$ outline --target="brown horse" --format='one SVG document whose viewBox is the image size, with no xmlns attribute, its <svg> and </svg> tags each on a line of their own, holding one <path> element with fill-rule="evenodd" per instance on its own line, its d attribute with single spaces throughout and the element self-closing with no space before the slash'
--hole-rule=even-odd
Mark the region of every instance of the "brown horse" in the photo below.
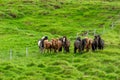
<svg viewBox="0 0 120 80">
<path fill-rule="evenodd" d="M 86 41 L 85 48 L 87 52 L 92 48 L 92 46 L 93 40 L 87 37 L 85 39 Z"/>
<path fill-rule="evenodd" d="M 61 40 L 59 38 L 58 40 L 58 51 L 61 52 L 62 50 L 62 46 L 63 44 Z"/>
<path fill-rule="evenodd" d="M 47 40 L 44 40 L 44 53 L 47 49 L 47 52 L 51 52 L 52 44 L 52 43 Z"/>
<path fill-rule="evenodd" d="M 54 51 L 55 52 L 62 51 L 62 41 L 58 39 L 52 39 L 51 43 L 52 41 L 52 47 Z"/>
</svg>

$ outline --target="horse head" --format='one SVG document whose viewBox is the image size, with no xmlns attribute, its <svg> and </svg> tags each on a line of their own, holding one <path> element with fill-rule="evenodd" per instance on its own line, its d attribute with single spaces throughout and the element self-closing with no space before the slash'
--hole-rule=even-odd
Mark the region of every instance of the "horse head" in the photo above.
<svg viewBox="0 0 120 80">
<path fill-rule="evenodd" d="M 81 41 L 81 38 L 79 37 L 77 37 L 76 40 Z"/>
<path fill-rule="evenodd" d="M 99 35 L 97 35 L 99 41 L 100 39 L 101 41 L 101 36 Z"/>
<path fill-rule="evenodd" d="M 66 43 L 67 39 L 67 37 L 65 36 L 63 36 L 63 43 Z"/>
</svg>

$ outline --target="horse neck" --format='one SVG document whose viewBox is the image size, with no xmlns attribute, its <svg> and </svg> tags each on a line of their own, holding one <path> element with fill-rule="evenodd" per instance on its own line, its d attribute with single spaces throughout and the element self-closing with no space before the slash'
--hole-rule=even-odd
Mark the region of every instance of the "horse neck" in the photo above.
<svg viewBox="0 0 120 80">
<path fill-rule="evenodd" d="M 98 41 L 101 41 L 101 38 L 99 36 Z"/>
</svg>

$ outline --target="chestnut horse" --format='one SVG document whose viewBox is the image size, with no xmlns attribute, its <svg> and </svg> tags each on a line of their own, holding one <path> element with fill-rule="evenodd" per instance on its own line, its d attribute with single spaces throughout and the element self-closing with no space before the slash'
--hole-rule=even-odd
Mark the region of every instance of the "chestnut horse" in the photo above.
<svg viewBox="0 0 120 80">
<path fill-rule="evenodd" d="M 47 49 L 47 52 L 51 52 L 52 44 L 52 43 L 47 40 L 44 40 L 44 53 Z"/>
<path fill-rule="evenodd" d="M 83 48 L 85 48 L 87 52 L 92 48 L 92 44 L 93 40 L 87 37 L 84 39 L 86 43 L 85 42 L 85 47 Z"/>
<path fill-rule="evenodd" d="M 62 41 L 58 39 L 52 39 L 51 43 L 52 41 L 52 47 L 54 51 L 54 52 L 58 52 L 62 51 Z"/>
</svg>

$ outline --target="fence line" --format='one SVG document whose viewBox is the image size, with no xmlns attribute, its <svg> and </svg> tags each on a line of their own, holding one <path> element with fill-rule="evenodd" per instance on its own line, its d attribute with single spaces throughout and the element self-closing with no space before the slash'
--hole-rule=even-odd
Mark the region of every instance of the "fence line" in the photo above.
<svg viewBox="0 0 120 80">
<path fill-rule="evenodd" d="M 21 55 L 21 54 L 20 54 L 15 53 L 14 55 L 14 50 L 12 49 L 10 49 L 8 53 L 9 55 L 8 56 L 1 56 L 3 55 L 5 54 L 3 52 L 3 54 L 2 53 L 0 58 L 9 59 L 11 60 L 14 59 L 13 55 L 14 56 L 18 57 L 16 56 L 20 57 L 21 57 Z M 26 53 L 22 54 L 23 57 L 24 56 L 29 57 L 29 54 L 31 55 L 30 56 L 36 56 L 32 54 L 31 54 L 28 52 L 32 49 L 29 49 L 27 46 L 25 50 L 24 48 L 24 52 Z M 118 46 L 117 44 L 108 44 L 106 43 L 105 45 Z M 72 64 L 74 61 L 74 55 L 73 53 L 72 60 Z M 40 52 L 38 47 L 38 49 L 39 54 Z M 35 51 L 34 49 L 33 51 Z M 120 36 L 119 37 L 120 39 Z M 33 52 L 32 51 L 32 53 L 33 53 Z M 17 54 L 18 55 L 16 55 L 16 54 Z M 16 59 L 17 58 L 15 58 L 15 59 Z"/>
<path fill-rule="evenodd" d="M 26 46 L 26 57 L 28 57 L 28 48 Z"/>
<path fill-rule="evenodd" d="M 10 49 L 10 60 L 12 60 L 12 49 Z"/>
<path fill-rule="evenodd" d="M 34 55 L 34 52 L 39 53 L 39 48 L 36 48 L 39 46 L 35 47 L 31 47 L 31 49 L 27 47 L 23 49 L 14 49 L 10 48 L 8 51 L 8 49 L 0 51 L 0 58 L 3 59 L 8 60 L 17 59 L 19 57 L 25 57 L 23 56 L 29 57 L 29 53 L 30 51 L 30 56 L 34 56 L 37 54 Z"/>
<path fill-rule="evenodd" d="M 109 29 L 106 29 L 106 27 L 104 25 L 102 30 L 99 29 L 89 30 L 77 32 L 77 36 L 81 35 L 82 36 L 89 36 L 90 34 L 94 35 L 98 34 L 102 34 L 100 35 L 107 33 L 107 32 L 112 30 L 113 32 L 113 28 L 114 29 L 116 25 L 120 25 L 115 22 L 112 22 Z M 83 32 L 85 33 L 82 33 Z"/>
<path fill-rule="evenodd" d="M 95 29 L 91 31 L 91 30 L 84 31 L 84 33 L 77 33 L 77 38 L 79 35 L 84 36 L 89 36 L 90 34 L 94 35 L 99 34 L 104 34 L 105 33 L 105 29 L 104 27 L 103 31 Z M 98 31 L 101 31 L 101 33 L 96 32 Z M 82 32 L 83 32 L 83 31 L 82 30 Z"/>
</svg>

